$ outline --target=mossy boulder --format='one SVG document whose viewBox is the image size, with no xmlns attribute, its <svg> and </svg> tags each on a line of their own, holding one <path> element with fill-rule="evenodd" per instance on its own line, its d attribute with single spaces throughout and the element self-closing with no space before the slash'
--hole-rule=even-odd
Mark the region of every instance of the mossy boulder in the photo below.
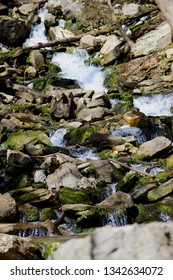
<svg viewBox="0 0 173 280">
<path fill-rule="evenodd" d="M 116 190 L 119 191 L 125 192 L 127 193 L 132 192 L 133 188 L 134 189 L 138 182 L 140 177 L 138 174 L 130 173 L 132 174 L 126 174 L 123 178 L 123 179 L 119 181 L 116 187 Z"/>
<path fill-rule="evenodd" d="M 58 192 L 58 197 L 61 204 L 78 204 L 80 203 L 85 204 L 89 204 L 89 205 L 98 203 L 102 201 L 105 197 L 106 193 L 106 188 L 104 188 L 104 184 L 102 184 L 100 183 L 94 187 L 84 188 L 86 189 L 80 188 L 76 188 L 74 189 L 66 187 L 60 188 L 60 190 Z"/>
<path fill-rule="evenodd" d="M 39 209 L 36 207 L 32 207 L 25 212 L 26 214 L 26 218 L 27 222 L 32 222 L 40 220 L 39 219 Z"/>
<path fill-rule="evenodd" d="M 152 210 L 151 212 L 150 205 L 147 205 L 137 204 L 138 209 L 139 213 L 136 219 L 136 222 L 140 224 L 143 223 L 151 222 L 154 221 L 158 221 L 159 219 L 156 214 L 155 212 L 154 214 Z"/>
<path fill-rule="evenodd" d="M 8 137 L 6 141 L 1 144 L 4 147 L 14 150 L 22 150 L 26 144 L 33 144 L 41 143 L 48 146 L 52 146 L 52 144 L 49 138 L 43 131 L 37 130 L 38 131 L 30 130 L 25 131 L 23 130 L 19 130 L 19 131 L 11 133 Z"/>
<path fill-rule="evenodd" d="M 42 222 L 48 219 L 53 220 L 51 219 L 56 219 L 57 217 L 53 209 L 51 208 L 45 208 L 41 210 L 40 219 L 41 223 Z"/>
<path fill-rule="evenodd" d="M 150 201 L 151 202 L 160 200 L 165 197 L 171 194 L 172 192 L 173 194 L 173 179 L 170 179 L 170 180 L 162 184 L 156 188 L 152 190 L 151 190 L 147 193 L 147 197 L 148 201 Z"/>
<path fill-rule="evenodd" d="M 173 169 L 173 155 L 172 155 L 167 158 L 166 159 L 165 165 L 166 171 L 172 171 Z"/>
</svg>

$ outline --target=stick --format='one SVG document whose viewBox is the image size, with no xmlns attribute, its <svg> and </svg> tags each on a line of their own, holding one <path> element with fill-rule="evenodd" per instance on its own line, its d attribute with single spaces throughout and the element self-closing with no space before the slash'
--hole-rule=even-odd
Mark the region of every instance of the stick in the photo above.
<svg viewBox="0 0 173 280">
<path fill-rule="evenodd" d="M 113 8 L 110 0 L 107 0 L 107 3 L 111 14 L 112 20 L 112 21 L 117 27 L 123 37 L 130 47 L 131 48 L 134 44 L 134 42 L 130 39 L 121 26 L 116 16 L 115 16 Z"/>
<path fill-rule="evenodd" d="M 119 160 L 111 159 L 110 161 L 114 166 L 115 164 L 115 163 L 120 165 L 130 170 L 134 171 L 143 175 L 148 176 L 152 178 L 156 177 L 148 173 L 137 169 L 129 166 L 127 164 L 117 161 Z"/>
</svg>

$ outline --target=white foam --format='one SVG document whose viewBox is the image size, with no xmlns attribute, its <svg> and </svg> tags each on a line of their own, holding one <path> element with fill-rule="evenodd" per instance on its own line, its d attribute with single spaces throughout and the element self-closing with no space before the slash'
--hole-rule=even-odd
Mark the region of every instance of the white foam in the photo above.
<svg viewBox="0 0 173 280">
<path fill-rule="evenodd" d="M 35 45 L 38 43 L 44 43 L 48 42 L 48 41 L 47 37 L 45 33 L 46 31 L 44 22 L 44 18 L 48 11 L 47 9 L 40 9 L 38 12 L 38 16 L 40 17 L 41 21 L 40 23 L 34 26 L 32 26 L 29 38 L 24 42 L 23 46 L 27 47 Z"/>
<path fill-rule="evenodd" d="M 61 128 L 55 131 L 55 132 L 50 135 L 50 139 L 53 145 L 56 146 L 61 147 L 65 146 L 64 135 L 65 135 L 67 131 L 65 128 Z"/>
<path fill-rule="evenodd" d="M 104 75 L 100 67 L 92 66 L 94 65 L 85 64 L 85 60 L 89 57 L 89 55 L 86 50 L 80 49 L 74 49 L 74 50 L 73 54 L 67 53 L 56 53 L 54 54 L 52 59 L 52 63 L 59 65 L 61 69 L 61 73 L 60 73 L 62 77 L 68 79 L 75 80 L 76 82 L 82 89 L 100 91 L 106 91 L 106 89 L 104 86 Z"/>
<path fill-rule="evenodd" d="M 152 94 L 148 96 L 144 96 L 136 98 L 134 98 L 133 103 L 135 108 L 137 108 L 147 116 L 171 116 L 173 115 L 170 110 L 170 109 L 173 105 L 173 93 L 165 94 L 160 94 Z"/>
</svg>

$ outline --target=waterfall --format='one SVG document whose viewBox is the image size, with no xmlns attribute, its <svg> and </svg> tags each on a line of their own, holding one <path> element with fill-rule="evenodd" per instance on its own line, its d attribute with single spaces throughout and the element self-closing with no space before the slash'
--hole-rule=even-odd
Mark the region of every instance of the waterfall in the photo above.
<svg viewBox="0 0 173 280">
<path fill-rule="evenodd" d="M 158 94 L 153 94 L 145 96 L 134 98 L 133 103 L 135 108 L 137 108 L 147 116 L 172 116 L 171 108 L 173 105 L 173 93 L 166 94 L 160 93 Z"/>
<path fill-rule="evenodd" d="M 46 37 L 45 31 L 46 31 L 44 22 L 44 18 L 48 11 L 47 9 L 40 9 L 38 12 L 38 16 L 40 17 L 41 21 L 40 23 L 34 26 L 32 26 L 29 38 L 24 42 L 23 46 L 26 47 L 32 46 L 38 43 L 44 43 L 48 42 L 47 35 Z"/>
<path fill-rule="evenodd" d="M 89 55 L 86 50 L 78 48 L 79 49 L 74 49 L 73 53 L 56 53 L 53 55 L 52 62 L 53 63 L 60 66 L 61 70 L 60 75 L 64 78 L 74 80 L 82 89 L 98 91 L 106 91 L 106 89 L 104 86 L 104 75 L 102 71 L 101 72 L 101 67 L 97 67 L 84 62 L 86 61 L 85 60 L 89 58 Z"/>
</svg>

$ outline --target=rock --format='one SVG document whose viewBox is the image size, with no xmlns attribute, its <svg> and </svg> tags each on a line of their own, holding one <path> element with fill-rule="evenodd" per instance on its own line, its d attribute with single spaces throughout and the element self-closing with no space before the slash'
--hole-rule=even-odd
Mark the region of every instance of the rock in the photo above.
<svg viewBox="0 0 173 280">
<path fill-rule="evenodd" d="M 38 50 L 32 50 L 29 55 L 28 60 L 28 62 L 38 70 L 42 68 L 45 64 L 44 62 L 44 58 L 40 51 Z"/>
<path fill-rule="evenodd" d="M 48 259 L 51 260 L 85 260 L 128 260 L 172 260 L 173 256 L 173 250 L 171 241 L 173 236 L 173 223 L 171 222 L 167 223 L 163 222 L 152 222 L 152 223 L 140 225 L 136 224 L 128 225 L 124 227 L 114 227 L 108 226 L 100 228 L 95 231 L 90 235 L 86 237 L 78 239 L 72 239 L 68 241 L 63 244 L 57 249 L 49 255 Z"/>
<path fill-rule="evenodd" d="M 0 4 L 0 15 L 7 15 L 8 13 L 8 7 L 7 6 L 2 4 L 1 2 Z"/>
<path fill-rule="evenodd" d="M 117 46 L 120 45 L 121 41 L 116 37 L 118 36 L 113 35 L 109 35 L 111 36 L 108 36 L 106 41 L 100 51 L 100 53 L 104 55 L 108 55 L 111 52 L 115 50 L 117 50 Z"/>
<path fill-rule="evenodd" d="M 66 204 L 61 207 L 63 208 L 61 208 L 63 212 L 77 212 L 82 211 L 89 210 L 93 208 L 93 206 L 85 204 L 81 204 L 83 203 L 79 204 Z"/>
<path fill-rule="evenodd" d="M 122 12 L 124 16 L 135 16 L 137 13 L 138 15 L 139 9 L 140 6 L 139 5 L 134 3 L 129 3 L 131 4 L 125 4 L 122 9 Z"/>
<path fill-rule="evenodd" d="M 156 201 L 166 196 L 170 195 L 173 191 L 173 179 L 170 179 L 170 180 L 166 182 L 163 184 L 162 184 L 158 187 L 152 190 L 148 191 L 147 195 L 147 199 L 151 202 Z"/>
<path fill-rule="evenodd" d="M 163 49 L 167 47 L 172 42 L 172 38 L 170 25 L 166 22 L 165 22 L 161 24 L 154 30 L 148 33 L 139 38 L 133 46 L 132 46 L 131 50 L 133 54 L 135 57 L 143 55 L 146 55 Z"/>
<path fill-rule="evenodd" d="M 19 151 L 16 151 L 10 150 L 8 148 L 7 153 L 7 162 L 9 166 L 20 167 L 21 167 L 21 168 L 26 166 L 30 164 L 31 162 L 31 160 L 29 156 Z"/>
<path fill-rule="evenodd" d="M 144 199 L 144 196 L 146 199 L 147 193 L 148 192 L 156 188 L 156 184 L 155 183 L 152 183 L 148 184 L 137 189 L 131 192 L 131 195 L 132 199 L 136 202 L 140 202 L 139 201 L 142 203 Z"/>
<path fill-rule="evenodd" d="M 64 186 L 72 188 L 75 188 L 78 184 L 82 176 L 78 170 L 76 164 L 74 163 L 67 162 L 62 164 L 61 164 L 59 168 L 55 170 L 55 172 L 54 173 L 47 176 L 46 181 L 47 185 L 49 190 L 56 189 L 56 191 L 58 191 L 60 187 Z"/>
<path fill-rule="evenodd" d="M 7 16 L 0 16 L 0 43 L 2 43 L 8 46 L 12 46 L 12 47 L 21 45 L 25 40 L 27 38 L 27 34 L 28 32 L 27 27 L 24 20 L 13 19 Z M 7 30 L 8 32 L 8 37 L 7 34 Z"/>
<path fill-rule="evenodd" d="M 36 5 L 33 3 L 27 3 L 29 4 L 24 4 L 22 5 L 18 8 L 19 12 L 23 15 L 28 15 L 32 12 L 37 8 L 38 8 L 37 5 Z"/>
<path fill-rule="evenodd" d="M 81 38 L 80 42 L 80 46 L 83 48 L 92 48 L 96 47 L 97 43 L 97 41 L 95 37 L 91 35 L 85 35 Z"/>
<path fill-rule="evenodd" d="M 73 100 L 73 96 L 72 94 L 68 96 L 63 93 L 60 97 L 53 97 L 51 101 L 50 108 L 50 113 L 56 120 L 60 120 L 62 118 L 67 119 L 73 116 L 74 114 L 75 104 Z"/>
<path fill-rule="evenodd" d="M 2 195 L 0 193 L 0 220 L 4 219 L 4 218 L 6 219 L 12 216 L 16 213 L 16 203 L 15 201 L 10 194 L 11 193 L 6 193 Z"/>
<path fill-rule="evenodd" d="M 45 15 L 44 20 L 44 21 L 46 28 L 50 28 L 50 26 L 52 26 L 56 24 L 56 17 L 53 15 L 49 13 Z"/>
<path fill-rule="evenodd" d="M 67 38 L 73 37 L 76 35 L 70 31 L 66 29 L 64 29 L 59 26 L 53 26 L 55 27 L 50 27 L 49 32 L 49 34 L 52 40 L 57 40 Z"/>
<path fill-rule="evenodd" d="M 37 245 L 29 239 L 23 238 L 16 236 L 9 235 L 0 233 L 0 259 L 3 260 L 39 260 L 43 259 L 41 255 L 41 253 L 39 249 L 39 246 Z"/>
<path fill-rule="evenodd" d="M 46 178 L 46 175 L 44 170 L 36 170 L 34 174 L 34 181 L 35 183 L 42 182 L 42 183 L 45 182 Z"/>
<path fill-rule="evenodd" d="M 127 208 L 131 207 L 133 206 L 133 202 L 131 197 L 130 195 L 120 191 L 116 192 L 116 193 L 111 195 L 104 200 L 100 203 L 97 205 L 100 207 L 109 207 L 107 208 L 114 206 L 119 206 L 120 204 L 126 207 Z"/>
<path fill-rule="evenodd" d="M 141 158 L 142 159 L 149 159 L 163 155 L 165 155 L 165 153 L 171 150 L 172 144 L 170 140 L 163 136 L 161 136 L 155 138 L 140 145 L 140 146 L 136 154 L 136 156 Z"/>
<path fill-rule="evenodd" d="M 20 188 L 20 192 L 21 192 L 25 193 L 21 195 L 16 197 L 16 201 L 17 200 L 22 203 L 39 204 L 42 202 L 46 202 L 54 198 L 56 196 L 53 193 L 48 190 L 44 188 L 40 188 L 35 190 L 34 189 L 33 187 L 28 187 L 21 190 Z"/>
<path fill-rule="evenodd" d="M 94 119 L 99 119 L 103 117 L 105 115 L 109 113 L 109 110 L 106 108 L 97 106 L 99 107 L 95 108 L 86 108 L 86 105 L 85 104 L 81 104 L 77 109 L 75 112 L 76 114 L 77 119 L 79 120 L 90 121 Z"/>
</svg>

